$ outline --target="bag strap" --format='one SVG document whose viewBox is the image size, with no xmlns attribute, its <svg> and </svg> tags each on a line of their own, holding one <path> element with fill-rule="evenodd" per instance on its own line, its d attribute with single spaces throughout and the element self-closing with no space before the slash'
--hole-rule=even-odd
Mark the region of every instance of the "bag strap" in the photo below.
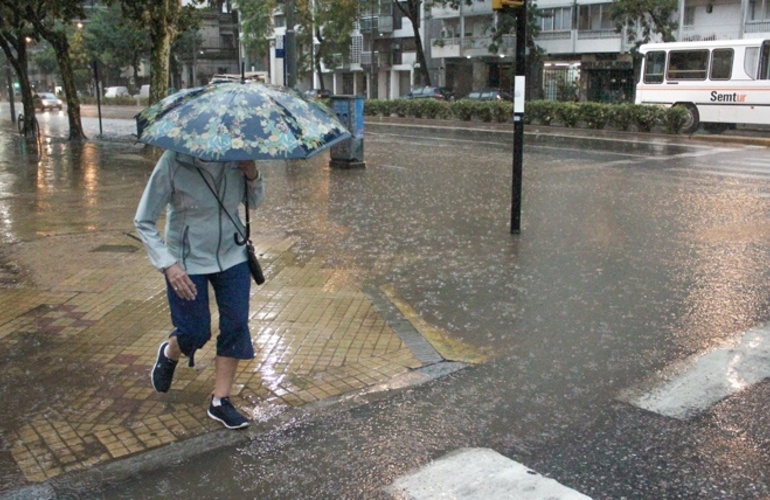
<svg viewBox="0 0 770 500">
<path fill-rule="evenodd" d="M 235 221 L 223 204 L 218 195 L 208 181 L 200 168 L 196 167 L 196 169 L 204 181 L 207 186 L 218 202 L 221 208 L 232 222 L 237 231 L 234 235 L 234 239 L 237 245 L 242 246 L 250 241 L 250 230 L 248 185 L 246 182 L 244 191 L 246 202 L 245 200 L 246 214 L 246 234 L 244 235 Z M 242 239 L 238 239 L 240 234 Z"/>
</svg>

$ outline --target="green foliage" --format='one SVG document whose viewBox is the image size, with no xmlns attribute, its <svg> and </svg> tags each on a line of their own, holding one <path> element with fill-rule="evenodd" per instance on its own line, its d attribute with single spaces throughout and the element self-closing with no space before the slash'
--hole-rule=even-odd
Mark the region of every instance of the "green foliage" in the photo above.
<svg viewBox="0 0 770 500">
<path fill-rule="evenodd" d="M 579 109 L 579 116 L 588 128 L 595 129 L 604 129 L 609 120 L 609 106 L 593 102 L 586 102 L 578 105 Z"/>
<path fill-rule="evenodd" d="M 242 30 L 241 39 L 247 53 L 257 59 L 267 56 L 269 54 L 270 40 L 274 30 L 273 13 L 277 6 L 276 0 L 245 0 L 239 2 L 238 5 Z"/>
<path fill-rule="evenodd" d="M 689 113 L 687 109 L 681 106 L 673 106 L 663 110 L 661 121 L 665 132 L 671 134 L 677 134 L 681 133 L 683 127 L 687 121 L 689 116 Z"/>
<path fill-rule="evenodd" d="M 617 31 L 621 32 L 623 28 L 627 28 L 628 42 L 639 44 L 653 41 L 659 37 L 666 42 L 675 41 L 674 34 L 677 28 L 678 19 L 676 15 L 678 4 L 678 0 L 616 0 L 611 4 L 610 13 L 611 19 L 615 22 Z"/>
<path fill-rule="evenodd" d="M 662 113 L 662 109 L 656 106 L 638 105 L 632 105 L 631 110 L 631 114 L 633 122 L 638 130 L 642 132 L 650 132 L 660 121 Z"/>
<path fill-rule="evenodd" d="M 475 111 L 474 101 L 469 100 L 465 99 L 460 99 L 462 100 L 455 101 L 452 105 L 454 112 L 456 117 L 463 121 L 470 121 L 473 119 Z"/>
<path fill-rule="evenodd" d="M 453 114 L 451 106 L 449 102 L 432 99 L 421 99 L 412 101 L 416 109 L 415 116 L 421 116 L 425 118 L 436 119 L 445 119 L 452 118 Z"/>
<path fill-rule="evenodd" d="M 532 120 L 544 125 L 550 125 L 552 121 L 556 118 L 556 113 L 557 103 L 552 101 L 540 100 L 535 101 L 529 101 L 525 103 L 525 116 L 529 114 Z"/>
<path fill-rule="evenodd" d="M 124 18 L 118 5 L 113 5 L 106 9 L 96 9 L 90 20 L 83 29 L 82 42 L 84 49 L 102 64 L 100 71 L 105 77 L 118 78 L 122 67 L 130 66 L 138 69 L 141 60 L 148 57 L 150 53 L 150 42 L 145 29 L 135 21 Z"/>
<path fill-rule="evenodd" d="M 581 116 L 580 105 L 570 102 L 560 103 L 556 108 L 556 116 L 558 121 L 562 122 L 563 125 L 567 127 L 576 127 L 580 120 Z"/>
<path fill-rule="evenodd" d="M 620 104 L 608 105 L 607 108 L 608 121 L 609 125 L 622 131 L 627 131 L 633 122 L 633 114 L 632 110 L 634 105 L 626 103 Z"/>
<path fill-rule="evenodd" d="M 500 102 L 494 103 L 493 110 L 493 120 L 499 123 L 503 123 L 511 121 L 513 116 L 513 103 L 508 101 L 504 101 Z"/>
</svg>

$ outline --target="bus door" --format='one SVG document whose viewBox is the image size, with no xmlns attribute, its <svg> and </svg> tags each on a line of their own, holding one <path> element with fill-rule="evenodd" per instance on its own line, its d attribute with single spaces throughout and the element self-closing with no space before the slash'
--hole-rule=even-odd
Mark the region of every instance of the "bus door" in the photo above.
<svg viewBox="0 0 770 500">
<path fill-rule="evenodd" d="M 770 40 L 764 40 L 761 47 L 759 70 L 758 79 L 761 80 L 770 80 Z"/>
</svg>

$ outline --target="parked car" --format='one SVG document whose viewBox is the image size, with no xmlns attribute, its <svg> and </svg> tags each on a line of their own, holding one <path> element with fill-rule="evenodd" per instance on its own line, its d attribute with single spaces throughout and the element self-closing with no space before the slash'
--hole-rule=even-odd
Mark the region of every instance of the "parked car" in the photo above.
<svg viewBox="0 0 770 500">
<path fill-rule="evenodd" d="M 513 101 L 513 96 L 509 91 L 493 88 L 489 88 L 473 91 L 467 95 L 465 99 L 486 101 L 490 100 L 497 101 Z"/>
<path fill-rule="evenodd" d="M 150 93 L 150 85 L 146 84 L 140 87 L 140 90 L 136 97 L 144 98 L 148 98 Z"/>
<path fill-rule="evenodd" d="M 454 100 L 454 95 L 450 89 L 446 87 L 423 87 L 415 89 L 403 96 L 406 99 L 419 99 L 430 98 L 440 100 Z"/>
<path fill-rule="evenodd" d="M 34 94 L 33 99 L 33 103 L 35 108 L 41 111 L 56 109 L 61 110 L 63 109 L 63 101 L 56 96 L 52 93 L 44 92 Z"/>
<path fill-rule="evenodd" d="M 105 90 L 104 97 L 107 98 L 111 98 L 128 96 L 130 95 L 127 87 L 123 86 L 115 86 L 111 87 L 107 87 Z"/>
<path fill-rule="evenodd" d="M 309 97 L 313 97 L 319 99 L 324 99 L 332 97 L 332 92 L 328 89 L 310 89 L 305 91 L 305 95 Z"/>
</svg>

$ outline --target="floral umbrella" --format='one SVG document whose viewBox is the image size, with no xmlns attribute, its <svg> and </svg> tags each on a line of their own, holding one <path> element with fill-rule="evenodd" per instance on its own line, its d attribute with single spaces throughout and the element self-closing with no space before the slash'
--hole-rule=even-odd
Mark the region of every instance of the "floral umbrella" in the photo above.
<svg viewBox="0 0 770 500">
<path fill-rule="evenodd" d="M 305 159 L 351 136 L 348 131 L 331 111 L 320 102 L 305 98 L 295 91 L 257 82 L 229 83 L 213 84 L 176 93 L 147 108 L 136 116 L 139 141 L 209 161 L 265 160 L 270 159 Z"/>
</svg>

